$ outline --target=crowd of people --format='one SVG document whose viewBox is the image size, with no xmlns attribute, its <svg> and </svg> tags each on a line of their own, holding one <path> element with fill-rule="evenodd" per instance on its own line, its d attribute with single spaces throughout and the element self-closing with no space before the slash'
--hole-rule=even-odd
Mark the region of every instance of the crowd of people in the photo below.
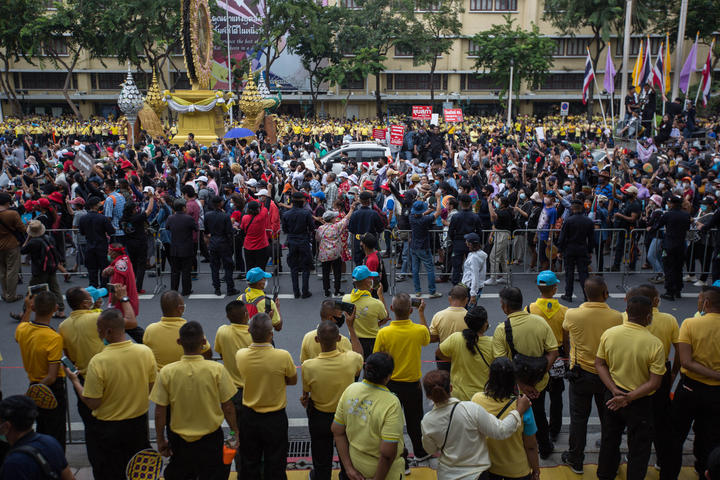
<svg viewBox="0 0 720 480">
<path fill-rule="evenodd" d="M 562 421 L 562 393 L 567 383 L 570 395 L 570 442 L 561 459 L 576 473 L 582 473 L 588 420 L 594 399 L 602 427 L 598 478 L 613 479 L 619 466 L 622 431 L 628 431 L 628 478 L 645 478 L 653 442 L 661 479 L 678 478 L 684 440 L 693 424 L 695 469 L 718 479 L 720 352 L 715 314 L 720 315 L 720 212 L 720 158 L 716 123 L 708 119 L 701 138 L 691 131 L 638 139 L 635 149 L 616 145 L 611 132 L 579 119 L 520 117 L 510 126 L 498 118 L 470 118 L 458 125 L 407 122 L 403 144 L 392 157 L 323 159 L 341 144 L 365 139 L 375 122 L 280 120 L 276 143 L 259 130 L 255 138 L 198 144 L 192 135 L 181 145 L 143 135 L 135 145 L 101 133 L 16 130 L 25 120 L 9 121 L 0 148 L 0 285 L 5 302 L 24 300 L 16 336 L 30 384 L 46 384 L 58 405 L 41 409 L 14 395 L 0 402 L 0 429 L 12 446 L 0 478 L 14 478 L 19 469 L 40 469 L 34 458 L 16 449 L 25 444 L 42 453 L 60 477 L 69 479 L 64 459 L 66 377 L 75 393 L 95 478 L 124 478 L 127 461 L 138 451 L 149 448 L 148 413 L 152 401 L 158 452 L 170 458 L 164 478 L 226 478 L 230 467 L 223 459 L 223 445 L 236 450 L 235 467 L 241 478 L 285 478 L 288 432 L 286 387 L 299 381 L 292 355 L 272 345 L 285 320 L 274 293 L 266 292 L 271 275 L 289 268 L 295 299 L 310 298 L 310 272 L 320 270 L 324 292 L 319 325 L 302 338 L 300 373 L 312 444 L 313 478 L 328 479 L 336 447 L 344 478 L 402 478 L 409 464 L 439 455 L 438 478 L 539 478 L 539 459 L 551 456 Z M 209 263 L 214 294 L 235 298 L 225 307 L 229 323 L 218 330 L 212 349 L 199 322 L 182 317 L 202 262 Z M 526 303 L 519 289 L 507 286 L 499 292 L 505 318 L 490 337 L 484 287 L 508 282 L 513 267 L 535 274 L 540 298 Z M 146 274 L 164 275 L 169 265 L 170 289 L 160 296 L 162 320 L 142 327 L 138 321 Z M 652 272 L 649 284 L 638 282 L 627 293 L 625 314 L 610 309 L 603 272 L 642 272 Z M 682 322 L 657 309 L 660 301 L 678 299 L 687 281 L 701 287 L 697 315 Z M 438 369 L 422 374 L 421 349 L 435 341 Z M 426 322 L 424 301 L 446 295 L 449 306 Z M 76 272 L 87 275 L 87 287 L 60 288 L 57 273 L 68 283 Z M 565 272 L 564 304 L 554 298 Z M 667 105 L 674 123 L 687 113 Z M 30 264 L 30 278 L 20 274 L 23 255 Z M 425 414 L 422 391 L 436 406 Z M 402 281 L 412 277 L 411 293 L 402 293 Z M 353 288 L 343 292 L 343 275 L 350 275 Z M 28 296 L 18 293 L 18 282 L 28 282 Z M 56 332 L 49 327 L 51 318 L 64 319 Z M 209 362 L 214 350 L 224 363 Z M 411 443 L 403 444 L 403 423 Z M 223 421 L 231 428 L 225 439 Z"/>
</svg>

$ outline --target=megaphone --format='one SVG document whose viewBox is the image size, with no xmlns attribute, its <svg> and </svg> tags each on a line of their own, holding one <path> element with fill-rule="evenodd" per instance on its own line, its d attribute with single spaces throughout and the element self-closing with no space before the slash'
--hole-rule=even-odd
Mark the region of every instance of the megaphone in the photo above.
<svg viewBox="0 0 720 480">
<path fill-rule="evenodd" d="M 94 304 L 99 298 L 106 297 L 108 294 L 108 290 L 105 288 L 100 288 L 100 289 L 90 286 L 85 288 L 85 290 L 91 295 Z"/>
</svg>

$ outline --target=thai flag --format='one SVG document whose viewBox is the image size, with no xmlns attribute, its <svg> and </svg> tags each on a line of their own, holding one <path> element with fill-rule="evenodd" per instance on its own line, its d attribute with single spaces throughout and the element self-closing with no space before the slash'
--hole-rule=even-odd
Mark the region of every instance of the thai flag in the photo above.
<svg viewBox="0 0 720 480">
<path fill-rule="evenodd" d="M 701 85 L 702 97 L 703 106 L 707 106 L 707 100 L 709 96 L 710 92 L 711 82 L 712 77 L 711 56 L 713 49 L 714 44 L 714 40 L 713 40 L 705 63 L 702 72 L 702 81 Z"/>
<path fill-rule="evenodd" d="M 595 75 L 590 54 L 588 49 L 585 67 L 585 71 L 583 85 L 583 104 L 586 104 L 589 97 L 589 90 L 592 83 L 595 77 Z"/>
<path fill-rule="evenodd" d="M 652 76 L 653 74 L 651 64 L 651 54 L 650 41 L 648 36 L 646 48 L 645 50 L 640 78 L 639 86 L 642 87 L 652 82 Z"/>
<path fill-rule="evenodd" d="M 665 88 L 664 81 L 664 53 L 663 44 L 661 44 L 658 52 L 656 62 L 653 68 L 652 73 L 652 82 L 653 86 L 657 86 L 660 90 L 660 92 L 664 92 Z"/>
</svg>

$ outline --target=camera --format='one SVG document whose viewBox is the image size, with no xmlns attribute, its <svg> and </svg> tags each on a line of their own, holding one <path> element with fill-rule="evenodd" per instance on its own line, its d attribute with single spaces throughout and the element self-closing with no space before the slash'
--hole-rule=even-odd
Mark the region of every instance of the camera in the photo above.
<svg viewBox="0 0 720 480">
<path fill-rule="evenodd" d="M 49 285 L 46 283 L 42 283 L 40 284 L 35 285 L 28 287 L 28 291 L 30 295 L 35 295 L 40 292 L 45 291 L 49 291 Z"/>
<path fill-rule="evenodd" d="M 335 300 L 335 307 L 348 314 L 348 315 L 352 315 L 355 311 L 355 307 L 354 303 L 344 302 L 340 300 Z"/>
<path fill-rule="evenodd" d="M 412 298 L 411 301 L 411 306 L 415 308 L 421 307 L 420 306 L 423 300 L 420 298 Z"/>
</svg>

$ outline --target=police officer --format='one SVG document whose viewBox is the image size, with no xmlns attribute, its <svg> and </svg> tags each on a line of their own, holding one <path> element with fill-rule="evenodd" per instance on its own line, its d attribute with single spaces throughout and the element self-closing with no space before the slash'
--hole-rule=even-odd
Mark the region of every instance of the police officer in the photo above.
<svg viewBox="0 0 720 480">
<path fill-rule="evenodd" d="M 464 238 L 466 234 L 473 232 L 480 233 L 482 230 L 478 217 L 471 209 L 472 199 L 469 194 L 461 194 L 459 197 L 459 209 L 457 213 L 452 216 L 449 224 L 448 237 L 452 242 L 452 274 L 451 281 L 455 285 L 460 282 L 462 274 L 464 260 L 469 251 Z"/>
<path fill-rule="evenodd" d="M 102 203 L 101 199 L 93 196 L 88 200 L 86 204 L 88 211 L 79 222 L 79 232 L 87 239 L 87 248 L 85 252 L 85 264 L 88 269 L 89 281 L 90 286 L 97 287 L 106 285 L 107 279 L 99 275 L 108 265 L 107 255 L 108 247 L 108 236 L 115 235 L 115 230 L 109 218 L 99 212 L 99 208 Z"/>
<path fill-rule="evenodd" d="M 682 209 L 682 199 L 676 195 L 669 199 L 669 210 L 660 219 L 657 225 L 658 229 L 665 227 L 665 233 L 663 241 L 663 267 L 665 278 L 665 293 L 660 297 L 671 301 L 677 298 L 681 298 L 681 291 L 683 287 L 682 268 L 686 251 L 685 243 L 686 235 L 690 227 L 690 215 Z"/>
<path fill-rule="evenodd" d="M 211 270 L 212 282 L 215 291 L 215 295 L 221 296 L 219 272 L 221 263 L 225 273 L 225 279 L 228 296 L 232 296 L 238 293 L 234 286 L 233 275 L 232 241 L 233 237 L 233 229 L 229 215 L 222 210 L 223 202 L 222 198 L 218 196 L 213 196 L 210 201 L 211 210 L 204 216 L 204 231 L 207 242 L 209 246 L 208 250 Z"/>
<path fill-rule="evenodd" d="M 356 235 L 371 233 L 378 238 L 384 229 L 383 221 L 378 213 L 372 207 L 371 203 L 374 198 L 372 192 L 362 191 L 359 196 L 361 206 L 353 212 L 349 220 L 348 229 L 351 234 L 353 249 L 353 261 L 355 265 L 359 265 L 363 263 L 364 253 L 362 249 L 361 242 L 357 240 Z"/>
<path fill-rule="evenodd" d="M 572 200 L 571 205 L 571 214 L 563 223 L 559 238 L 559 251 L 564 257 L 566 276 L 566 284 L 565 293 L 561 298 L 571 303 L 573 293 L 575 268 L 577 268 L 580 284 L 582 289 L 588 276 L 588 269 L 591 253 L 595 247 L 594 222 L 585 215 L 583 203 L 579 200 Z"/>
<path fill-rule="evenodd" d="M 314 222 L 311 211 L 305 208 L 305 197 L 300 191 L 292 194 L 292 208 L 286 211 L 282 217 L 282 229 L 287 234 L 288 253 L 287 262 L 290 267 L 294 298 L 307 298 L 312 296 L 308 288 L 310 272 L 313 260 L 311 245 L 311 241 L 314 230 Z M 300 291 L 298 275 L 302 270 L 302 295 Z"/>
</svg>

